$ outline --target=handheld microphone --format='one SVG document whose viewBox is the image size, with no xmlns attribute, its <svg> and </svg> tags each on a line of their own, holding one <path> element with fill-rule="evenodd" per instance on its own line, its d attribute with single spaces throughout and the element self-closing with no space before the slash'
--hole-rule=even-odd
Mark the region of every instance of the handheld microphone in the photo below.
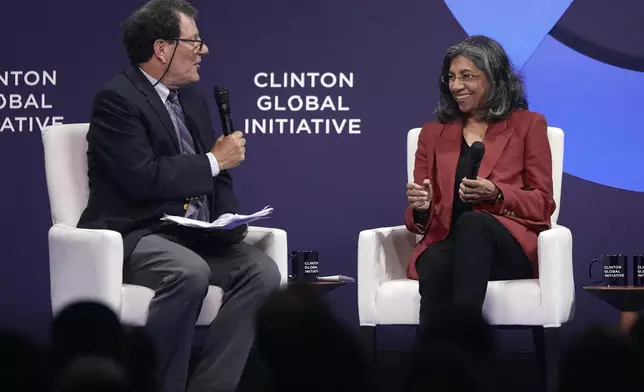
<svg viewBox="0 0 644 392">
<path fill-rule="evenodd" d="M 233 131 L 232 119 L 230 114 L 229 95 L 227 88 L 216 86 L 214 88 L 214 94 L 222 124 L 222 130 L 224 135 L 226 136 L 230 135 Z"/>
<path fill-rule="evenodd" d="M 477 178 L 480 165 L 482 159 L 485 153 L 485 146 L 481 141 L 477 141 L 471 144 L 470 151 L 470 165 L 468 174 L 466 178 L 472 180 L 476 180 Z"/>
</svg>

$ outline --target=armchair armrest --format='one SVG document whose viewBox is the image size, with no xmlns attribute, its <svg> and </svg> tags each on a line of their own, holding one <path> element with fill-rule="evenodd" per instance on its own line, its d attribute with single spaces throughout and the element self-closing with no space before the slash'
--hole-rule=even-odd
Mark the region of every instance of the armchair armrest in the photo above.
<svg viewBox="0 0 644 392">
<path fill-rule="evenodd" d="M 260 227 L 256 226 L 249 226 L 247 235 L 243 241 L 249 244 L 255 246 L 263 251 L 274 260 L 281 274 L 281 285 L 287 284 L 288 272 L 288 257 L 287 236 L 285 231 L 280 229 Z"/>
<path fill-rule="evenodd" d="M 572 251 L 572 234 L 568 228 L 561 226 L 553 226 L 553 228 L 540 233 L 538 239 L 539 279 L 542 295 L 542 305 L 546 313 L 554 316 L 553 323 L 555 327 L 567 321 L 572 317 L 575 298 Z"/>
<path fill-rule="evenodd" d="M 380 228 L 361 231 L 359 235 L 358 246 L 357 286 L 358 290 L 358 303 L 360 324 L 364 326 L 375 325 L 375 305 L 376 291 L 381 284 L 390 280 L 406 278 L 406 266 L 411 256 L 413 248 L 418 237 L 404 226 L 400 226 Z"/>
<path fill-rule="evenodd" d="M 123 250 L 122 236 L 118 232 L 107 230 L 79 229 L 65 224 L 55 224 L 49 231 L 50 284 L 52 309 L 54 316 L 66 306 L 76 301 L 95 301 L 103 303 L 115 312 L 120 315 L 122 284 Z"/>
</svg>

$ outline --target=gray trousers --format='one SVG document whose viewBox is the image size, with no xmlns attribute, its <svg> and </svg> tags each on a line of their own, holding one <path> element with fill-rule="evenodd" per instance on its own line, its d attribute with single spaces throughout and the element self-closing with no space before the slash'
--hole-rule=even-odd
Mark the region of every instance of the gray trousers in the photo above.
<svg viewBox="0 0 644 392">
<path fill-rule="evenodd" d="M 156 346 L 160 391 L 167 392 L 235 391 L 244 369 L 254 339 L 254 320 L 255 312 L 269 294 L 279 287 L 280 274 L 274 261 L 257 248 L 243 242 L 214 249 L 204 257 L 162 235 L 152 234 L 141 239 L 126 262 L 125 269 L 128 281 L 155 289 L 155 295 L 150 305 L 146 328 Z M 193 374 L 188 381 L 188 368 L 196 321 L 200 312 L 202 303 L 210 284 L 220 287 L 224 292 L 222 307 L 210 327 L 206 342 Z"/>
</svg>

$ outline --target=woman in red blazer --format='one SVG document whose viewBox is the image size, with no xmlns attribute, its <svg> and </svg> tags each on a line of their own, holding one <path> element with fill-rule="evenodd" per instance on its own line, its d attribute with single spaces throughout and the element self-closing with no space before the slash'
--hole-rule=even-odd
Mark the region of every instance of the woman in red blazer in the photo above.
<svg viewBox="0 0 644 392">
<path fill-rule="evenodd" d="M 447 49 L 441 76 L 439 103 L 435 111 L 438 121 L 425 124 L 420 132 L 415 160 L 414 182 L 407 185 L 408 207 L 405 214 L 406 227 L 414 233 L 424 235 L 415 248 L 407 271 L 409 278 L 418 279 L 421 298 L 420 316 L 421 326 L 425 325 L 436 305 L 456 304 L 481 309 L 485 298 L 488 280 L 527 279 L 537 275 L 537 234 L 550 227 L 550 218 L 554 210 L 551 158 L 546 121 L 543 115 L 529 111 L 522 82 L 514 72 L 503 48 L 492 39 L 482 36 L 473 36 Z M 470 164 L 470 146 L 477 141 L 484 143 L 485 151 L 476 180 L 467 180 Z"/>
</svg>

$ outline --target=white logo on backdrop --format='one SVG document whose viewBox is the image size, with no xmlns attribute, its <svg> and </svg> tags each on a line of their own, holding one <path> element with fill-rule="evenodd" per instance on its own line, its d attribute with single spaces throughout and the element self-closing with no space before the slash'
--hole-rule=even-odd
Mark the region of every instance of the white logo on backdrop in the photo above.
<svg viewBox="0 0 644 392">
<path fill-rule="evenodd" d="M 326 90 L 335 92 L 339 89 L 349 89 L 354 87 L 354 73 L 289 72 L 281 73 L 259 72 L 254 77 L 254 85 L 266 91 L 257 100 L 257 108 L 267 115 L 263 118 L 244 120 L 246 134 L 297 134 L 320 135 L 361 134 L 361 119 L 349 118 L 350 108 L 342 95 L 334 94 L 317 94 L 313 95 L 288 93 L 289 89 L 293 90 L 297 89 L 308 90 L 314 89 L 318 92 Z M 338 117 L 337 113 L 343 114 Z"/>
<path fill-rule="evenodd" d="M 32 70 L 26 71 L 15 70 L 11 71 L 0 71 L 0 132 L 39 132 L 46 126 L 62 124 L 64 120 L 64 116 L 50 116 L 53 107 L 47 100 L 47 96 L 44 90 L 57 86 L 57 70 L 45 71 L 36 71 Z M 10 90 L 20 90 L 20 92 L 14 92 Z M 38 113 L 35 117 L 33 112 Z M 30 113 L 24 116 L 23 113 Z"/>
</svg>

